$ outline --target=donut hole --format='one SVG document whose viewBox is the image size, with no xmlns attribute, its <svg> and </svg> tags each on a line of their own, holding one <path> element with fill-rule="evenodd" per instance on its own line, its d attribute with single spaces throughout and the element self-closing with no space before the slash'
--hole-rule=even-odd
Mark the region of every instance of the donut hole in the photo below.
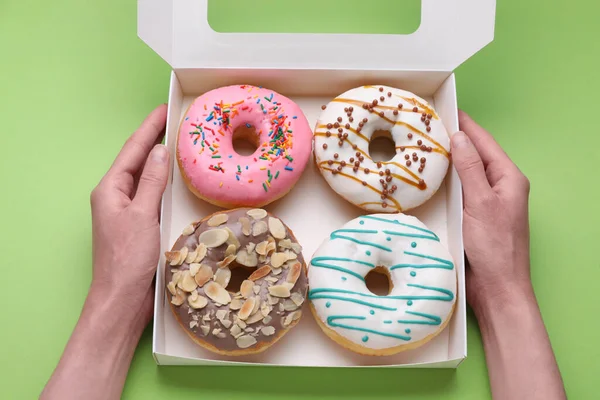
<svg viewBox="0 0 600 400">
<path fill-rule="evenodd" d="M 232 139 L 233 148 L 236 153 L 241 156 L 249 156 L 255 153 L 258 148 L 260 144 L 259 137 L 254 126 L 243 124 L 234 130 L 233 134 Z"/>
<path fill-rule="evenodd" d="M 393 287 L 390 274 L 388 269 L 384 267 L 378 266 L 370 271 L 365 277 L 365 282 L 367 287 L 370 292 L 376 295 L 381 296 L 386 296 L 390 294 Z"/>
<path fill-rule="evenodd" d="M 369 143 L 369 149 L 368 147 L 369 154 L 372 160 L 376 162 L 381 161 L 383 162 L 388 161 L 395 157 L 396 153 L 395 142 L 390 131 L 388 130 L 376 130 L 373 134 Z"/>
<path fill-rule="evenodd" d="M 231 270 L 231 277 L 229 282 L 227 286 L 226 285 L 226 290 L 232 293 L 236 293 L 240 291 L 242 282 L 248 279 L 251 274 L 257 269 L 255 268 L 251 268 L 239 265 L 234 262 L 228 266 Z"/>
</svg>

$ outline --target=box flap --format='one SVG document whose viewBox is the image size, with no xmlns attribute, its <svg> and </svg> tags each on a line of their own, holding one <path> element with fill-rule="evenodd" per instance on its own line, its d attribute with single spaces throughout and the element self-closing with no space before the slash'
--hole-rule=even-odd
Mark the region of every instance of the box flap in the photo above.
<svg viewBox="0 0 600 400">
<path fill-rule="evenodd" d="M 138 0 L 138 35 L 175 69 L 194 68 L 251 68 L 308 69 L 312 68 L 355 69 L 384 69 L 452 71 L 468 58 L 493 40 L 496 0 L 422 0 L 421 24 L 416 32 L 408 35 L 360 34 L 310 34 L 220 33 L 213 31 L 208 22 L 208 0 Z"/>
</svg>

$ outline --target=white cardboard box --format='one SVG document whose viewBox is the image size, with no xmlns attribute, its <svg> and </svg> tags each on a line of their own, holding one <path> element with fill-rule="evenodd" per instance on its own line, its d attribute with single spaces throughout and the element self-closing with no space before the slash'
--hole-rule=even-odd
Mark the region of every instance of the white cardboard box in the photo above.
<svg viewBox="0 0 600 400">
<path fill-rule="evenodd" d="M 313 127 L 320 111 L 320 106 L 346 90 L 360 85 L 383 84 L 411 91 L 432 103 L 450 133 L 458 130 L 456 93 L 454 69 L 493 39 L 496 0 L 422 0 L 421 26 L 411 35 L 315 34 L 262 34 L 217 33 L 210 28 L 207 18 L 207 0 L 138 0 L 138 35 L 172 66 L 166 139 L 173 161 L 180 120 L 194 98 L 211 89 L 230 84 L 253 84 L 274 90 L 298 102 Z M 178 325 L 169 308 L 164 291 L 164 255 L 160 259 L 157 276 L 153 339 L 153 355 L 158 365 L 259 365 L 355 367 L 364 366 L 456 368 L 466 356 L 466 305 L 462 232 L 462 188 L 455 170 L 451 169 L 444 184 L 430 201 L 411 212 L 436 232 L 455 260 L 458 274 L 457 307 L 450 324 L 438 337 L 420 348 L 386 357 L 362 356 L 343 349 L 324 335 L 307 309 L 299 324 L 280 341 L 264 353 L 238 358 L 219 356 L 201 348 L 191 341 Z M 304 249 L 303 253 L 307 263 L 320 243 L 334 230 L 363 213 L 332 192 L 311 161 L 299 182 L 289 194 L 266 208 L 280 217 L 293 231 Z M 168 250 L 184 228 L 191 222 L 218 209 L 198 199 L 186 188 L 176 164 L 172 161 L 170 177 L 163 200 L 161 215 L 161 254 Z"/>
</svg>

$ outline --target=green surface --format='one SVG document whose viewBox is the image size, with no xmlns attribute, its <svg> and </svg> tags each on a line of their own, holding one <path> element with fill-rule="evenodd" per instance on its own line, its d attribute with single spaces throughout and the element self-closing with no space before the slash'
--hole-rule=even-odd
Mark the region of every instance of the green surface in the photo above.
<svg viewBox="0 0 600 400">
<path fill-rule="evenodd" d="M 0 0 L 0 117 L 2 155 L 0 159 L 0 253 L 3 259 L 3 288 L 0 292 L 0 399 L 35 398 L 49 377 L 76 322 L 91 276 L 91 254 L 89 192 L 104 173 L 128 135 L 154 106 L 167 100 L 169 67 L 136 37 L 136 7 L 133 0 L 56 0 L 52 1 Z M 600 84 L 597 74 L 600 50 L 597 1 L 550 2 L 539 0 L 501 0 L 497 8 L 496 40 L 457 70 L 460 105 L 490 130 L 532 181 L 531 207 L 533 280 L 570 399 L 596 399 L 596 380 L 600 376 L 599 323 L 600 263 L 595 252 L 600 234 L 598 171 L 600 135 L 594 121 Z M 156 367 L 152 359 L 150 330 L 142 338 L 125 389 L 124 398 L 259 399 L 357 398 L 405 399 L 482 399 L 490 397 L 484 357 L 476 322 L 469 314 L 469 358 L 456 370 L 350 370 Z M 341 32 L 354 22 L 373 32 L 387 31 L 378 18 L 366 20 L 349 0 L 339 2 L 335 16 L 316 10 L 291 29 L 320 30 L 325 22 Z M 248 18 L 264 18 L 265 24 L 302 3 L 278 1 L 279 6 L 263 14 L 245 8 Z M 224 27 L 235 11 L 231 1 L 218 26 Z"/>
</svg>

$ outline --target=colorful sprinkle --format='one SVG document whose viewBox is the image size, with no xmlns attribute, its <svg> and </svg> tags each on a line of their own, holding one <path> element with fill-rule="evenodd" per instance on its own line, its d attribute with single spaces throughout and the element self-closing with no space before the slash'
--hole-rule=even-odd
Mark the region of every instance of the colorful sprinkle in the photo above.
<svg viewBox="0 0 600 400">
<path fill-rule="evenodd" d="M 375 314 L 375 311 L 374 310 L 370 310 L 370 314 L 373 315 Z"/>
<path fill-rule="evenodd" d="M 331 303 L 329 302 L 328 303 L 327 301 L 326 306 L 328 309 L 331 305 Z"/>
<path fill-rule="evenodd" d="M 412 242 L 411 245 L 412 249 L 413 248 L 417 247 L 417 243 L 416 242 Z"/>
<path fill-rule="evenodd" d="M 362 337 L 362 341 L 365 342 L 367 342 L 369 338 L 368 339 L 368 335 L 367 337 L 366 335 Z"/>
<path fill-rule="evenodd" d="M 413 278 L 414 277 L 416 276 L 416 272 L 415 271 L 411 271 L 410 274 Z"/>
</svg>

